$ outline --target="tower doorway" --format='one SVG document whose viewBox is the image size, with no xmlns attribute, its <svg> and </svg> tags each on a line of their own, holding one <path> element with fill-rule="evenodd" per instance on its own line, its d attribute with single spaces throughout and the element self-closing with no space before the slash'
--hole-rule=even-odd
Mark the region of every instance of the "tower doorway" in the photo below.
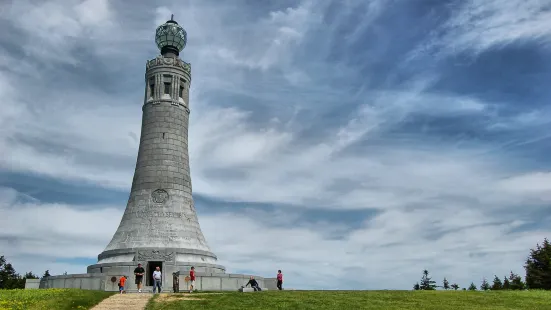
<svg viewBox="0 0 551 310">
<path fill-rule="evenodd" d="M 159 267 L 162 273 L 162 262 L 160 261 L 151 261 L 147 263 L 146 274 L 147 274 L 146 281 L 146 286 L 153 286 L 154 281 L 153 280 L 153 272 L 157 269 L 155 268 Z"/>
</svg>

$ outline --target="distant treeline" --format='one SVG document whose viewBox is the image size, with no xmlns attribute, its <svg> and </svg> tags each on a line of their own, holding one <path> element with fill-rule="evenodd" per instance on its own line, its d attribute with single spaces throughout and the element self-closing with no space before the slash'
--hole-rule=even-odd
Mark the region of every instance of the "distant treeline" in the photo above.
<svg viewBox="0 0 551 310">
<path fill-rule="evenodd" d="M 462 290 L 469 290 L 473 291 L 478 289 L 482 290 L 517 290 L 534 289 L 551 290 L 551 245 L 546 237 L 541 245 L 537 244 L 535 249 L 531 249 L 524 266 L 526 273 L 524 281 L 520 275 L 516 274 L 511 271 L 509 276 L 505 276 L 502 281 L 496 274 L 491 285 L 484 277 L 478 288 L 472 281 L 468 288 L 462 288 Z M 421 281 L 416 283 L 413 287 L 414 290 L 435 290 L 438 288 L 458 290 L 460 288 L 458 284 L 454 283 L 450 285 L 449 281 L 445 277 L 441 286 L 437 285 L 429 275 L 428 270 L 424 270 Z"/>
<path fill-rule="evenodd" d="M 21 289 L 25 287 L 25 279 L 38 279 L 39 277 L 31 272 L 28 272 L 23 275 L 18 274 L 14 268 L 12 264 L 7 262 L 4 256 L 0 256 L 0 289 Z M 50 276 L 49 272 L 47 269 L 44 275 L 45 277 Z"/>
</svg>

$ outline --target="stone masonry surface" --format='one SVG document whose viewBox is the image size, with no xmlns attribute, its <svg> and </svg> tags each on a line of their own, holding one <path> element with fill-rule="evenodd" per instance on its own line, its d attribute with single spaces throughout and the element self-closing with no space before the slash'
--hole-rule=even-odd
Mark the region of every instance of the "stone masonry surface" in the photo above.
<svg viewBox="0 0 551 310">
<path fill-rule="evenodd" d="M 144 249 L 143 253 L 160 253 L 156 256 L 151 256 L 151 260 L 166 261 L 184 261 L 204 263 L 215 263 L 216 257 L 211 251 L 201 230 L 193 201 L 188 152 L 189 98 L 189 89 L 191 78 L 190 66 L 174 56 L 169 57 L 159 56 L 147 62 L 145 78 L 146 83 L 144 100 L 140 142 L 133 181 L 126 209 L 116 232 L 102 254 L 98 255 L 98 264 L 93 270 L 100 268 L 102 264 L 111 263 L 147 260 L 147 256 L 141 255 L 140 249 Z M 176 251 L 164 254 L 161 253 L 165 249 L 176 249 Z M 176 253 L 190 253 L 190 250 L 198 250 L 193 254 L 186 255 Z M 130 253 L 137 253 L 133 259 L 129 259 Z"/>
<path fill-rule="evenodd" d="M 121 275 L 129 274 L 132 269 L 125 272 L 115 271 L 116 272 L 98 273 L 79 274 L 55 276 L 40 279 L 39 287 L 42 289 L 53 288 L 71 288 L 89 290 L 99 290 L 117 292 L 118 288 L 117 282 Z M 202 291 L 236 291 L 247 283 L 251 275 L 243 274 L 232 274 L 219 272 L 215 273 L 206 273 L 198 272 L 196 280 L 195 289 Z M 273 282 L 260 276 L 254 276 L 261 287 L 271 289 L 274 287 Z M 163 277 L 162 288 L 164 292 L 168 292 L 172 291 L 172 276 Z M 189 289 L 189 282 L 185 282 L 187 274 L 184 273 L 179 275 L 179 288 L 181 292 Z M 130 293 L 137 292 L 137 287 L 134 281 L 134 276 L 129 276 L 127 283 L 126 291 Z M 144 291 L 151 291 L 152 287 L 144 284 Z"/>
</svg>

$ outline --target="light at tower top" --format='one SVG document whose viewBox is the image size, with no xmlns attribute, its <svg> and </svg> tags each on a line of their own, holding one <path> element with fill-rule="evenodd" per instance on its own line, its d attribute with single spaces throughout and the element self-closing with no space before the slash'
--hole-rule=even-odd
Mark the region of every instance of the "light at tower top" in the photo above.
<svg viewBox="0 0 551 310">
<path fill-rule="evenodd" d="M 173 14 L 170 20 L 163 24 L 159 26 L 156 30 L 155 42 L 160 50 L 162 55 L 174 53 L 177 57 L 182 50 L 183 50 L 186 45 L 187 41 L 187 33 L 177 22 L 173 20 Z"/>
</svg>

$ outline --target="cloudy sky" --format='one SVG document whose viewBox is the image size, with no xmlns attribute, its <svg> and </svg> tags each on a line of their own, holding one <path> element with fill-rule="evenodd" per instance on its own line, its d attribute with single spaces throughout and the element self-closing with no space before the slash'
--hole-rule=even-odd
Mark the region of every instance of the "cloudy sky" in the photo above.
<svg viewBox="0 0 551 310">
<path fill-rule="evenodd" d="M 154 42 L 155 28 L 173 15 L 188 30 L 188 44 L 181 57 L 192 64 L 190 143 L 192 182 L 200 223 L 210 246 L 228 272 L 274 276 L 277 269 L 283 269 L 287 287 L 325 289 L 410 289 L 426 267 L 440 284 L 444 277 L 463 286 L 512 271 L 522 274 L 528 250 L 551 235 L 550 121 L 551 117 L 551 5 L 542 0 L 489 0 L 485 1 L 403 0 L 160 1 L 58 0 L 54 1 L 0 0 L 0 250 L 19 272 L 83 273 L 110 241 L 126 206 L 138 149 L 144 88 L 145 61 L 159 54 Z"/>
</svg>

